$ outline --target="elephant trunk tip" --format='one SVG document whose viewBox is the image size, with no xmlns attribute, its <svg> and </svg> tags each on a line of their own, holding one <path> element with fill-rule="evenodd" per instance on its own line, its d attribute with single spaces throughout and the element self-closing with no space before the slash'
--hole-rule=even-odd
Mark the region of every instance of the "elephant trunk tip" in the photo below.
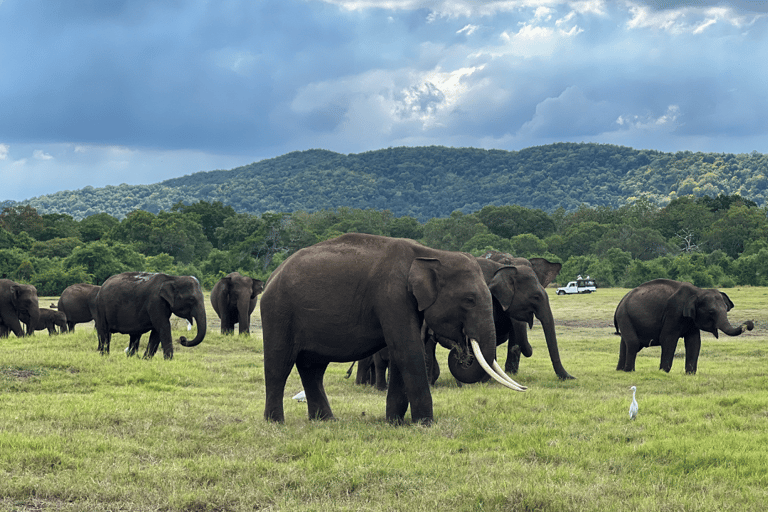
<svg viewBox="0 0 768 512">
<path fill-rule="evenodd" d="M 752 331 L 754 328 L 754 324 L 750 319 L 742 324 L 742 333 L 745 327 L 747 331 Z"/>
</svg>

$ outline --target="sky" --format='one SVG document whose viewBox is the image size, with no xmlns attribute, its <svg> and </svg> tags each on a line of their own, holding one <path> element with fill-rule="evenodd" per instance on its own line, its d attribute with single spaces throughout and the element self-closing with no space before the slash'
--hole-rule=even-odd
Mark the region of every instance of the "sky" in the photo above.
<svg viewBox="0 0 768 512">
<path fill-rule="evenodd" d="M 58 191 L 123 184 L 148 184 L 201 171 L 233 168 L 294 151 L 319 148 L 347 154 L 400 146 L 434 145 L 512 150 L 558 142 L 594 142 L 673 152 L 682 150 L 731 153 L 768 152 L 768 1 L 432 0 L 83 0 L 0 0 L 0 200 L 22 200 Z"/>
</svg>

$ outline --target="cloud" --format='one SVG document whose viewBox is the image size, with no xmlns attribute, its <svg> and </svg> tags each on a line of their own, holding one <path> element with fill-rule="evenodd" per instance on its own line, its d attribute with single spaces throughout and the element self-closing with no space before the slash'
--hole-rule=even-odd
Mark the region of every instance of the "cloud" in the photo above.
<svg viewBox="0 0 768 512">
<path fill-rule="evenodd" d="M 53 158 L 54 157 L 40 149 L 33 151 L 33 157 L 37 160 L 52 160 Z"/>
<path fill-rule="evenodd" d="M 616 118 L 614 112 L 616 108 L 605 101 L 589 99 L 578 86 L 572 86 L 563 91 L 559 96 L 546 99 L 537 105 L 532 119 L 524 124 L 517 135 L 528 137 L 566 138 L 596 135 L 609 130 L 613 122 Z"/>
<path fill-rule="evenodd" d="M 10 148 L 7 144 L 0 144 L 0 160 L 6 160 L 8 156 Z"/>
</svg>

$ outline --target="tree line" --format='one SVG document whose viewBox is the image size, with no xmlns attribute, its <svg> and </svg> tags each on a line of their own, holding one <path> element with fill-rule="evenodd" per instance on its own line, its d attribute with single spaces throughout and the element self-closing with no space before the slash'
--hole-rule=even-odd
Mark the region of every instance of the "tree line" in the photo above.
<svg viewBox="0 0 768 512">
<path fill-rule="evenodd" d="M 200 200 L 218 202 L 231 206 L 239 213 L 286 212 L 331 210 L 340 205 L 362 209 L 389 210 L 395 217 L 410 216 L 424 223 L 433 218 L 447 217 L 456 211 L 471 215 L 490 203 L 499 206 L 516 205 L 553 213 L 559 208 L 574 212 L 581 204 L 593 208 L 604 206 L 618 208 L 643 197 L 659 206 L 665 206 L 672 200 L 690 195 L 696 197 L 740 194 L 763 206 L 768 205 L 768 155 L 755 152 L 747 154 L 695 153 L 688 151 L 669 153 L 596 143 L 559 143 L 513 151 L 439 147 L 399 147 L 346 155 L 319 149 L 294 152 L 233 169 L 199 172 L 149 185 L 120 185 L 60 192 L 30 199 L 22 203 L 4 202 L 0 207 L 30 205 L 42 213 L 68 213 L 78 220 L 99 213 L 106 213 L 122 220 L 129 212 L 139 209 L 155 214 L 170 210 L 179 202 L 192 204 Z"/>
<path fill-rule="evenodd" d="M 247 214 L 219 202 L 175 203 L 169 211 L 151 212 L 136 209 L 121 220 L 104 212 L 77 220 L 68 214 L 40 213 L 29 205 L 3 207 L 0 217 L 0 276 L 36 286 L 41 296 L 57 296 L 68 286 L 78 282 L 101 284 L 107 277 L 128 270 L 196 276 L 206 290 L 211 288 L 219 278 L 233 271 L 265 280 L 281 261 L 299 249 L 348 232 L 356 232 L 410 238 L 433 248 L 468 252 L 478 256 L 492 249 L 523 257 L 541 257 L 564 264 L 558 280 L 562 284 L 579 274 L 592 276 L 601 287 L 633 287 L 651 279 L 661 277 L 690 282 L 701 287 L 731 287 L 737 285 L 768 286 L 768 220 L 766 209 L 739 195 L 673 198 L 664 208 L 643 197 L 621 207 L 583 205 L 569 213 L 563 207 L 551 213 L 516 205 L 487 205 L 469 214 L 459 211 L 423 222 L 411 216 L 396 216 L 386 209 L 340 207 L 309 212 Z"/>
</svg>

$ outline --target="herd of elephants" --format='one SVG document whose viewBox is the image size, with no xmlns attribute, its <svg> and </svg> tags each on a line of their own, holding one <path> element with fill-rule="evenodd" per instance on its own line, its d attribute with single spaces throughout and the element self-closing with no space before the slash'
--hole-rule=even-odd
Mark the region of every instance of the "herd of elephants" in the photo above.
<svg viewBox="0 0 768 512">
<path fill-rule="evenodd" d="M 493 379 L 512 390 L 527 390 L 507 375 L 517 373 L 521 355 L 528 357 L 533 353 L 526 334 L 535 317 L 541 323 L 553 368 L 559 379 L 572 379 L 560 361 L 554 320 L 545 288 L 555 279 L 562 265 L 539 258 L 523 259 L 493 250 L 478 258 L 465 253 L 432 249 L 412 240 L 351 233 L 301 249 L 289 257 L 264 282 L 233 272 L 216 283 L 209 298 L 221 322 L 221 333 L 231 334 L 238 323 L 240 334 L 249 334 L 250 318 L 260 296 L 266 399 L 264 415 L 267 420 L 284 422 L 283 404 L 286 381 L 294 366 L 298 369 L 311 419 L 334 419 L 322 382 L 330 362 L 358 362 L 357 383 L 371 383 L 387 390 L 386 419 L 401 424 L 410 406 L 412 421 L 427 424 L 434 420 L 431 388 L 440 372 L 434 355 L 437 343 L 450 350 L 448 364 L 451 374 L 463 384 Z M 23 336 L 40 329 L 73 331 L 77 323 L 95 321 L 99 352 L 108 354 L 112 332 L 130 335 L 127 356 L 137 353 L 141 335 L 151 332 L 144 357 L 153 357 L 161 344 L 166 360 L 173 357 L 171 313 L 197 325 L 196 337 L 176 340 L 187 348 L 203 342 L 207 327 L 204 296 L 195 277 L 129 272 L 112 276 L 100 286 L 79 283 L 66 288 L 51 309 L 40 308 L 35 287 L 0 278 L 0 337 Z M 634 371 L 637 352 L 647 346 L 661 346 L 661 369 L 669 373 L 679 338 L 685 339 L 685 372 L 696 373 L 701 342 L 700 331 L 735 336 L 754 327 L 750 320 L 734 328 L 726 317 L 733 304 L 725 293 L 672 280 L 658 279 L 642 284 L 625 295 L 616 308 L 613 324 L 621 338 L 617 370 Z M 507 342 L 507 356 L 504 370 L 496 361 L 496 347 Z"/>
</svg>

